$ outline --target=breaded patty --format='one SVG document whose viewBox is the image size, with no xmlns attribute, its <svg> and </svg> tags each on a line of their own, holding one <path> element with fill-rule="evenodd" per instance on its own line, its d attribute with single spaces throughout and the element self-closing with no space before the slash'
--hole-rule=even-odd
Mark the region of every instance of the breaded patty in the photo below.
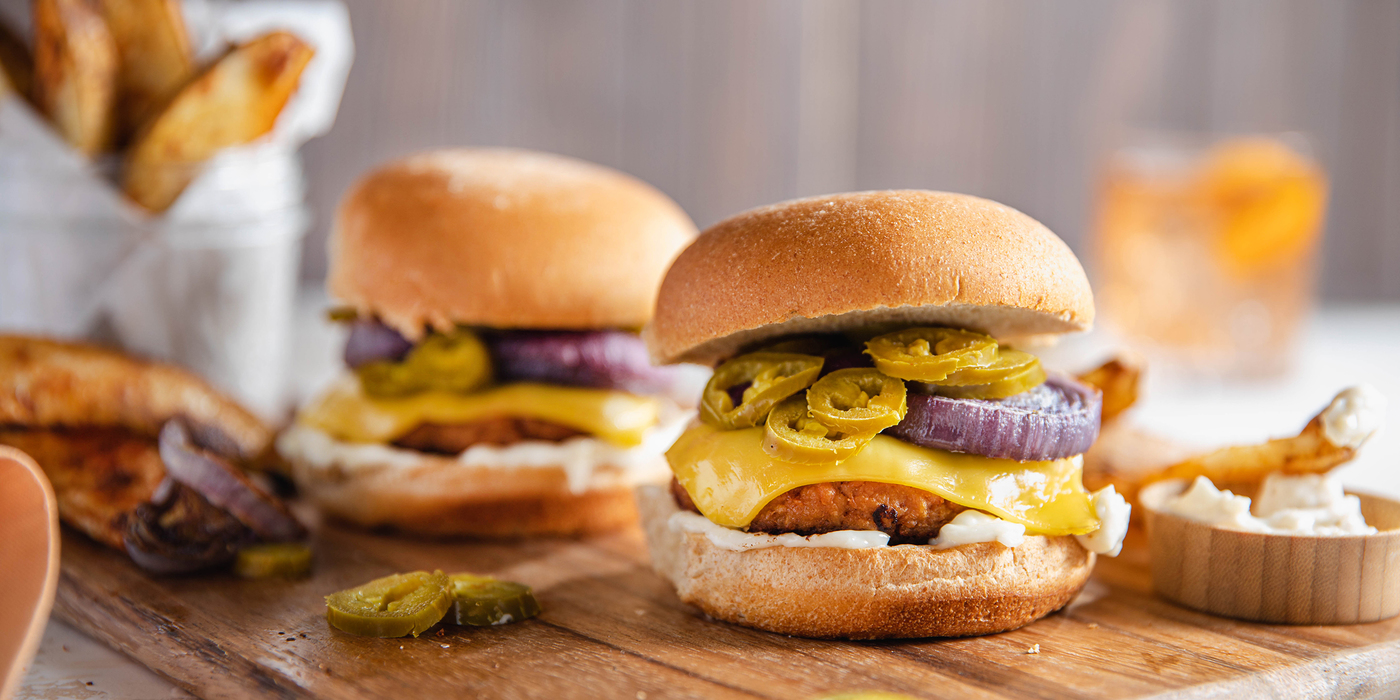
<svg viewBox="0 0 1400 700">
<path fill-rule="evenodd" d="M 572 428 L 547 421 L 530 418 L 512 417 L 499 417 L 465 424 L 446 424 L 424 423 L 392 443 L 398 446 L 435 454 L 456 455 L 477 444 L 504 446 L 523 441 L 538 441 L 557 442 L 586 434 Z"/>
<path fill-rule="evenodd" d="M 792 532 L 804 536 L 842 530 L 879 530 L 891 535 L 890 544 L 926 544 L 943 526 L 966 508 L 929 492 L 902 485 L 863 481 L 843 481 L 802 486 L 783 493 L 766 505 L 748 526 L 748 531 L 775 534 Z M 686 490 L 673 479 L 672 490 L 679 507 L 699 513 Z"/>
</svg>

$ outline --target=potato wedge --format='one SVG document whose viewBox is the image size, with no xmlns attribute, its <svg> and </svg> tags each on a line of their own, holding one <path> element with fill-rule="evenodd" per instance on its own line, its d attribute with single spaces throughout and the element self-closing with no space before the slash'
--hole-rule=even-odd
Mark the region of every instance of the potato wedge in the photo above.
<svg viewBox="0 0 1400 700">
<path fill-rule="evenodd" d="M 1098 388 L 1102 393 L 1102 422 L 1107 423 L 1135 404 L 1138 398 L 1139 386 L 1142 372 L 1140 363 L 1124 357 L 1117 357 L 1094 369 L 1079 375 L 1078 380 Z"/>
<path fill-rule="evenodd" d="M 122 187 L 130 198 L 148 210 L 159 212 L 169 208 L 198 172 L 200 165 L 223 148 L 248 143 L 269 132 L 299 83 L 300 77 L 315 50 L 290 32 L 272 32 L 235 47 L 178 92 L 168 105 L 140 131 L 131 147 L 122 174 Z"/>
<path fill-rule="evenodd" d="M 0 81 L 28 100 L 32 94 L 33 60 L 28 47 L 18 33 L 0 19 Z"/>
<path fill-rule="evenodd" d="M 1207 476 L 1217 487 L 1258 484 L 1270 473 L 1298 474 L 1326 472 L 1353 459 L 1359 446 L 1339 445 L 1330 440 L 1324 429 L 1324 420 L 1327 413 L 1344 395 L 1340 394 L 1333 403 L 1313 417 L 1297 436 L 1271 439 L 1263 444 L 1226 447 L 1176 463 L 1148 479 L 1147 483 L 1170 479 L 1193 479 L 1197 476 Z"/>
<path fill-rule="evenodd" d="M 35 37 L 33 98 L 36 105 L 51 121 L 66 141 L 85 154 L 93 155 L 108 149 L 112 140 L 117 57 L 114 42 L 99 11 L 86 0 L 33 0 L 33 17 Z"/>
<path fill-rule="evenodd" d="M 179 0 L 100 0 L 102 11 L 116 46 L 119 60 L 117 76 L 117 141 L 123 142 L 166 102 L 193 76 L 195 69 L 192 49 Z"/>
</svg>

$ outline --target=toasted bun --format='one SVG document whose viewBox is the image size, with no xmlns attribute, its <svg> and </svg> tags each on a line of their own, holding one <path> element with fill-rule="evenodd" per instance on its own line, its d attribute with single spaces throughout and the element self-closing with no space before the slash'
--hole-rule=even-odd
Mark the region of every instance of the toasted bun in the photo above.
<svg viewBox="0 0 1400 700">
<path fill-rule="evenodd" d="M 460 150 L 431 151 L 394 161 L 368 174 L 350 190 L 340 205 L 330 240 L 329 293 L 364 313 L 373 314 L 411 338 L 420 338 L 427 326 L 448 330 L 455 323 L 507 328 L 639 328 L 649 319 L 658 283 L 672 259 L 695 235 L 695 225 L 671 199 L 638 179 L 604 167 L 556 155 L 514 150 Z"/>
<path fill-rule="evenodd" d="M 708 229 L 674 261 L 661 286 L 655 316 L 644 334 L 655 360 L 669 363 L 683 361 L 712 364 L 755 342 L 792 333 L 841 331 L 889 323 L 947 325 L 977 330 L 1008 340 L 1089 329 L 1095 316 L 1092 294 L 1082 267 L 1070 249 L 1048 229 L 1023 213 L 992 201 L 966 195 L 925 191 L 876 191 L 795 200 L 745 212 Z"/>
<path fill-rule="evenodd" d="M 398 449 L 379 464 L 357 464 L 353 468 L 338 464 L 318 464 L 297 454 L 283 443 L 278 446 L 289 462 L 300 493 L 316 504 L 324 514 L 349 523 L 419 535 L 500 537 L 535 536 L 575 536 L 618 529 L 636 523 L 637 515 L 630 487 L 622 469 L 604 466 L 596 470 L 585 491 L 571 492 L 564 467 L 498 468 L 466 465 L 454 458 Z"/>
<path fill-rule="evenodd" d="M 909 545 L 861 549 L 775 547 L 740 551 L 718 548 L 703 535 L 671 529 L 670 518 L 678 510 L 667 489 L 649 485 L 636 491 L 654 569 L 673 583 L 681 600 L 720 620 L 792 636 L 819 638 L 864 639 L 967 636 L 1001 632 L 1023 626 L 1067 605 L 1087 582 L 1096 558 L 1072 537 L 1029 536 L 1014 550 L 995 543 L 967 545 L 945 550 Z"/>
</svg>

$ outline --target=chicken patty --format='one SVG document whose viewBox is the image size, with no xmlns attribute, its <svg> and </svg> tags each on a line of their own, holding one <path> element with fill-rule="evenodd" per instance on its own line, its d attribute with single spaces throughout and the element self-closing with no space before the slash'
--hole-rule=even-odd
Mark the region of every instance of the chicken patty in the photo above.
<svg viewBox="0 0 1400 700">
<path fill-rule="evenodd" d="M 561 442 L 567 439 L 587 434 L 570 427 L 538 419 L 517 417 L 499 417 L 462 424 L 423 423 L 392 443 L 397 446 L 435 454 L 456 455 L 477 444 L 504 446 L 523 441 Z"/>
<path fill-rule="evenodd" d="M 795 533 L 804 536 L 842 530 L 878 530 L 890 534 L 890 544 L 925 544 L 937 534 L 941 527 L 967 508 L 926 491 L 902 485 L 863 481 L 844 481 L 801 486 L 781 494 L 766 505 L 748 526 L 747 531 L 772 534 Z M 679 508 L 699 512 L 686 490 L 673 478 L 672 491 Z"/>
</svg>

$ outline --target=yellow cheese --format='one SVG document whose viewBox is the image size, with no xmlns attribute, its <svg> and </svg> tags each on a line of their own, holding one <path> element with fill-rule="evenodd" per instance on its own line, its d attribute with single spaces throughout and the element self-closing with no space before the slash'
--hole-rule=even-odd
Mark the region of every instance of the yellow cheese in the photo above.
<svg viewBox="0 0 1400 700">
<path fill-rule="evenodd" d="M 1099 520 L 1082 485 L 1082 457 L 1042 462 L 1018 462 L 920 447 L 879 434 L 863 450 L 847 460 L 833 465 L 800 465 L 776 460 L 762 450 L 763 429 L 720 430 L 701 424 L 684 433 L 666 454 L 672 469 L 702 514 L 722 527 L 745 528 L 770 500 L 798 486 L 837 481 L 869 481 L 904 485 L 934 493 L 950 501 L 1024 525 L 1032 533 L 1052 535 L 1086 534 L 1099 529 Z"/>
<path fill-rule="evenodd" d="M 301 412 L 299 422 L 321 430 L 339 439 L 352 442 L 383 443 L 397 439 L 423 423 L 459 424 L 503 416 L 539 419 L 570 427 L 623 447 L 640 445 L 646 430 L 658 423 L 658 399 L 610 390 L 528 383 L 506 384 L 469 394 L 429 391 L 400 398 L 381 399 L 368 397 L 360 390 L 358 381 L 343 381 Z"/>
</svg>

